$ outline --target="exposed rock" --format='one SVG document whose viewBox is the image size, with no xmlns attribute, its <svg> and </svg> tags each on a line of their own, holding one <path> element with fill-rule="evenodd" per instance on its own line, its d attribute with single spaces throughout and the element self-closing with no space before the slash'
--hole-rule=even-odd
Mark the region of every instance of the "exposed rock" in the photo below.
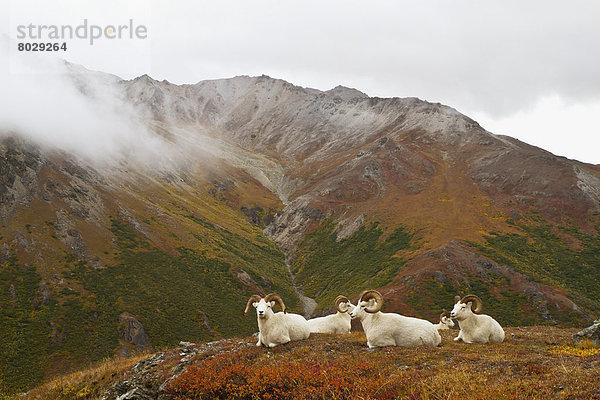
<svg viewBox="0 0 600 400">
<path fill-rule="evenodd" d="M 260 287 L 259 286 L 255 280 L 245 271 L 240 269 L 235 271 L 236 276 L 238 280 L 240 280 L 243 285 L 248 288 L 252 290 L 256 290 Z"/>
<path fill-rule="evenodd" d="M 216 199 L 223 201 L 227 201 L 227 193 L 231 191 L 236 185 L 234 181 L 230 179 L 223 179 L 217 178 L 212 181 L 213 187 L 208 189 L 208 192 Z"/>
<path fill-rule="evenodd" d="M 0 218 L 7 218 L 20 206 L 27 204 L 32 201 L 39 186 L 38 177 L 39 172 L 44 162 L 40 153 L 33 145 L 19 138 L 10 136 L 8 137 L 0 138 Z"/>
<path fill-rule="evenodd" d="M 198 312 L 202 322 L 206 330 L 207 330 L 214 336 L 218 336 L 218 334 L 213 328 L 208 317 L 204 312 L 199 310 Z"/>
<path fill-rule="evenodd" d="M 289 251 L 294 248 L 303 235 L 305 231 L 312 222 L 322 220 L 323 214 L 320 209 L 310 206 L 307 198 L 299 197 L 287 205 L 283 211 L 277 213 L 272 224 L 266 227 L 264 231 L 266 235 L 276 242 L 284 251 Z"/>
<path fill-rule="evenodd" d="M 72 208 L 71 214 L 77 217 L 82 219 L 86 219 L 89 218 L 90 214 L 88 210 L 84 208 L 74 208 L 73 210 Z"/>
<path fill-rule="evenodd" d="M 120 346 L 117 352 L 120 357 L 129 357 L 138 352 L 142 352 L 150 347 L 150 342 L 148 337 L 145 332 L 143 325 L 139 322 L 135 316 L 127 312 L 123 312 L 119 317 L 118 331 L 120 338 Z"/>
<path fill-rule="evenodd" d="M 47 202 L 51 202 L 52 201 L 52 197 L 50 193 L 46 191 L 45 190 L 42 194 L 42 199 Z"/>
<path fill-rule="evenodd" d="M 378 162 L 372 161 L 367 163 L 364 167 L 363 178 L 367 180 L 371 180 L 377 183 L 378 187 L 381 192 L 385 190 L 385 185 L 383 181 L 383 173 L 381 165 Z M 378 194 L 381 195 L 381 193 Z"/>
<path fill-rule="evenodd" d="M 582 340 L 587 339 L 594 343 L 595 345 L 600 346 L 600 319 L 597 319 L 592 325 L 573 335 L 573 341 L 576 343 L 580 343 Z"/>
<path fill-rule="evenodd" d="M 362 92 L 354 88 L 350 88 L 339 85 L 334 88 L 324 92 L 334 98 L 338 97 L 340 100 L 347 101 L 358 98 L 368 98 L 369 96 Z"/>
<path fill-rule="evenodd" d="M 75 228 L 76 225 L 70 213 L 65 209 L 60 209 L 56 214 L 57 222 L 53 225 L 58 239 L 66 245 L 78 258 L 87 262 L 94 268 L 102 268 L 103 266 L 97 257 L 93 256 L 85 243 L 83 235 Z"/>
<path fill-rule="evenodd" d="M 242 206 L 241 209 L 242 213 L 244 213 L 250 220 L 250 221 L 253 225 L 260 226 L 261 224 L 261 217 L 260 212 L 261 214 L 264 210 L 260 207 L 254 207 Z"/>
<path fill-rule="evenodd" d="M 340 221 L 336 227 L 337 236 L 336 241 L 340 241 L 349 237 L 357 231 L 364 224 L 365 218 L 362 214 L 352 218 L 344 219 Z"/>
<path fill-rule="evenodd" d="M 12 254 L 12 252 L 10 248 L 7 243 L 3 243 L 1 247 L 0 248 L 0 265 L 2 265 L 11 258 Z"/>
<path fill-rule="evenodd" d="M 235 182 L 231 179 L 223 180 L 214 179 L 213 182 L 212 182 L 216 190 L 221 191 L 227 191 L 236 186 Z"/>
<path fill-rule="evenodd" d="M 435 271 L 433 277 L 434 275 L 434 280 L 440 284 L 442 284 L 446 282 L 446 275 L 441 271 Z"/>
<path fill-rule="evenodd" d="M 102 400 L 165 400 L 169 398 L 165 393 L 165 389 L 171 380 L 181 375 L 194 360 L 198 356 L 212 355 L 221 352 L 232 352 L 255 344 L 255 340 L 239 339 L 227 339 L 208 343 L 198 344 L 187 342 L 180 342 L 180 348 L 156 354 L 135 364 L 131 370 L 126 372 L 123 379 L 114 383 L 103 395 Z"/>
<path fill-rule="evenodd" d="M 80 179 L 85 181 L 90 179 L 90 175 L 86 169 L 81 166 L 76 164 L 69 160 L 65 160 L 62 164 L 61 169 L 71 176 L 76 177 Z"/>
<path fill-rule="evenodd" d="M 58 273 L 57 275 L 56 273 L 52 275 L 50 279 L 53 285 L 57 286 L 62 285 L 66 282 L 64 280 Z"/>
<path fill-rule="evenodd" d="M 119 210 L 117 214 L 119 220 L 124 221 L 133 226 L 140 233 L 145 236 L 149 235 L 145 226 L 139 221 L 128 211 L 122 206 Z"/>
<path fill-rule="evenodd" d="M 9 286 L 10 303 L 12 307 L 15 307 L 17 302 L 18 298 L 14 284 L 11 283 Z"/>
<path fill-rule="evenodd" d="M 58 345 L 62 344 L 64 338 L 64 334 L 63 329 L 61 325 L 54 322 L 50 322 L 51 331 L 50 334 L 51 343 L 54 344 Z"/>
<path fill-rule="evenodd" d="M 12 244 L 17 246 L 29 253 L 30 252 L 32 251 L 31 243 L 27 239 L 22 233 L 17 233 L 14 238 L 12 242 Z"/>
<path fill-rule="evenodd" d="M 481 258 L 476 261 L 476 264 L 485 270 L 493 271 L 494 273 L 498 273 L 499 268 L 498 268 L 497 264 L 492 262 L 491 260 L 483 258 Z"/>
<path fill-rule="evenodd" d="M 273 222 L 276 211 L 272 209 L 268 209 L 268 210 L 264 215 L 262 219 L 262 224 L 263 226 L 267 226 L 271 224 Z"/>
<path fill-rule="evenodd" d="M 52 292 L 51 287 L 47 283 L 43 282 L 39 287 L 33 302 L 33 308 L 38 311 L 42 306 L 46 305 L 50 301 Z"/>
<path fill-rule="evenodd" d="M 153 400 L 157 399 L 160 384 L 159 386 L 155 375 L 156 369 L 165 359 L 165 353 L 158 353 L 150 357 L 135 364 L 131 371 L 131 375 L 128 379 L 116 382 L 101 399 L 106 400 L 110 400 L 114 399 L 123 400 Z"/>
<path fill-rule="evenodd" d="M 262 276 L 259 278 L 261 279 L 262 287 L 268 290 L 272 290 L 274 287 L 273 282 L 267 278 Z"/>
</svg>

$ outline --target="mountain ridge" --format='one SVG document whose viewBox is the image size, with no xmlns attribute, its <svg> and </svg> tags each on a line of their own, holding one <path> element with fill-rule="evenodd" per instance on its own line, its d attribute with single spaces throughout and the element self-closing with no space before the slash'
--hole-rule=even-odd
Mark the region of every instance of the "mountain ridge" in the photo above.
<svg viewBox="0 0 600 400">
<path fill-rule="evenodd" d="M 454 295 L 477 291 L 505 324 L 582 324 L 600 310 L 600 258 L 600 167 L 560 157 L 512 138 L 489 133 L 475 121 L 448 106 L 412 98 L 372 98 L 355 89 L 338 87 L 325 91 L 300 87 L 279 79 L 244 76 L 179 85 L 142 76 L 128 81 L 78 69 L 71 79 L 85 98 L 122 104 L 151 146 L 135 142 L 100 162 L 35 141 L 20 132 L 3 131 L 0 140 L 0 216 L 3 224 L 0 234 L 0 303 L 4 306 L 1 359 L 12 367 L 0 373 L 0 380 L 13 391 L 123 350 L 118 327 L 120 315 L 137 318 L 154 346 L 175 345 L 174 339 L 194 341 L 251 334 L 254 323 L 238 314 L 250 294 L 278 291 L 292 310 L 301 311 L 301 303 L 292 281 L 317 303 L 317 314 L 327 312 L 338 293 L 351 297 L 368 288 L 378 288 L 386 294 L 386 310 L 433 319 L 451 305 Z M 19 347 L 18 332 L 26 339 L 38 338 L 39 358 L 20 360 L 12 349 Z M 80 336 L 98 345 L 92 353 L 80 348 Z M 176 288 L 183 281 L 192 295 L 183 298 Z M 521 311 L 511 311 L 516 301 Z"/>
</svg>

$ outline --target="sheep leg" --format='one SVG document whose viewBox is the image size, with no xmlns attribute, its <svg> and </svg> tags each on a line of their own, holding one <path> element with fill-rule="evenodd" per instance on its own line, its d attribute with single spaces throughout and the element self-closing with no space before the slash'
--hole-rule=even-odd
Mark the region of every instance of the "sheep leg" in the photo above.
<svg viewBox="0 0 600 400">
<path fill-rule="evenodd" d="M 258 340 L 258 341 L 256 345 L 257 347 L 261 346 L 262 339 L 261 334 L 259 331 Z"/>
<path fill-rule="evenodd" d="M 291 340 L 290 336 L 286 336 L 282 338 L 283 339 L 276 344 L 285 344 L 291 341 Z"/>
<path fill-rule="evenodd" d="M 462 340 L 462 330 L 461 330 L 456 338 L 454 338 L 454 341 L 458 342 L 458 341 Z"/>
</svg>

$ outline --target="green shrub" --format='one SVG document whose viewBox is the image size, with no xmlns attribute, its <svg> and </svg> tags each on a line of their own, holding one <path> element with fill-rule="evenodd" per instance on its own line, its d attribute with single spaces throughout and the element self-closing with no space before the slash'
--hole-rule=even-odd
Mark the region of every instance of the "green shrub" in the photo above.
<svg viewBox="0 0 600 400">
<path fill-rule="evenodd" d="M 600 234 L 587 234 L 574 227 L 560 227 L 559 229 L 580 243 L 580 249 L 575 249 L 559 236 L 552 225 L 546 223 L 538 225 L 533 225 L 520 224 L 519 227 L 524 233 L 494 234 L 486 235 L 484 243 L 470 243 L 483 254 L 496 261 L 507 265 L 541 283 L 567 289 L 572 296 L 576 296 L 578 304 L 582 305 L 589 311 L 593 313 L 600 311 Z M 561 321 L 566 322 L 574 320 L 572 316 L 561 316 L 554 314 Z M 550 309 L 551 313 L 557 311 Z"/>
<path fill-rule="evenodd" d="M 308 235 L 299 246 L 298 255 L 291 265 L 292 270 L 307 296 L 315 298 L 321 307 L 331 307 L 334 298 L 340 294 L 351 296 L 369 288 L 378 287 L 389 283 L 406 263 L 405 259 L 397 255 L 399 251 L 411 248 L 411 242 L 414 236 L 401 227 L 396 230 L 384 240 L 380 240 L 383 232 L 376 223 L 368 227 L 363 226 L 348 238 L 338 241 L 333 223 L 328 222 Z"/>
</svg>

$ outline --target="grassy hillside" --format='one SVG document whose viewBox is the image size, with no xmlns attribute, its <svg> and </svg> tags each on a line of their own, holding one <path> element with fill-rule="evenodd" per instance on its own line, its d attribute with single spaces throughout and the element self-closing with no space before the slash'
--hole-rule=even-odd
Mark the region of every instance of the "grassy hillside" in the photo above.
<svg viewBox="0 0 600 400">
<path fill-rule="evenodd" d="M 511 288 L 504 276 L 496 275 L 491 283 L 472 275 L 467 283 L 455 287 L 449 280 L 441 284 L 433 279 L 422 281 L 416 289 L 408 292 L 405 301 L 412 307 L 416 314 L 433 321 L 437 320 L 442 309 L 451 309 L 455 294 L 463 295 L 474 293 L 481 298 L 485 306 L 485 313 L 491 314 L 503 326 L 511 326 L 534 325 L 543 322 L 532 307 L 527 297 Z"/>
<path fill-rule="evenodd" d="M 333 222 L 328 221 L 309 233 L 300 245 L 291 265 L 296 278 L 308 296 L 316 299 L 321 308 L 331 307 L 333 299 L 339 294 L 353 296 L 368 288 L 384 287 L 385 310 L 436 320 L 442 309 L 452 307 L 454 296 L 475 293 L 483 300 L 485 309 L 506 326 L 534 325 L 557 322 L 569 326 L 577 326 L 587 321 L 582 313 L 573 309 L 571 301 L 580 306 L 585 314 L 594 318 L 600 310 L 600 237 L 598 233 L 585 233 L 574 227 L 557 227 L 532 216 L 518 223 L 508 220 L 512 230 L 519 233 L 489 233 L 479 242 L 453 242 L 424 253 L 420 243 L 406 227 L 386 232 L 377 224 L 365 225 L 347 238 L 338 241 Z M 540 289 L 536 284 L 548 285 Z"/>
<path fill-rule="evenodd" d="M 114 235 L 117 247 L 116 264 L 97 269 L 72 256 L 65 257 L 63 274 L 64 288 L 45 304 L 41 303 L 39 290 L 40 278 L 33 265 L 25 267 L 14 257 L 0 268 L 0 302 L 9 306 L 0 308 L 0 363 L 8 367 L 0 370 L 0 382 L 6 392 L 21 391 L 42 381 L 46 373 L 55 374 L 68 371 L 113 355 L 119 345 L 118 316 L 125 311 L 135 315 L 141 323 L 155 348 L 173 346 L 181 340 L 201 341 L 238 335 L 248 335 L 256 330 L 254 318 L 244 318 L 241 313 L 247 299 L 256 290 L 243 284 L 236 276 L 236 271 L 242 268 L 254 281 L 263 283 L 260 277 L 269 276 L 269 290 L 280 293 L 292 309 L 297 308 L 297 298 L 291 287 L 290 279 L 285 269 L 284 256 L 274 245 L 263 238 L 253 242 L 207 222 L 203 222 L 211 232 L 210 238 L 239 261 L 233 269 L 232 264 L 194 249 L 179 247 L 177 256 L 156 248 L 129 225 L 113 218 L 111 230 Z"/>
<path fill-rule="evenodd" d="M 508 328 L 505 343 L 473 346 L 454 342 L 457 330 L 442 331 L 442 347 L 427 347 L 367 349 L 363 332 L 354 332 L 349 335 L 314 334 L 307 340 L 291 343 L 271 349 L 254 347 L 254 338 L 224 340 L 213 344 L 202 344 L 160 352 L 134 368 L 127 368 L 127 361 L 111 361 L 48 383 L 25 396 L 24 400 L 99 398 L 106 394 L 113 397 L 133 387 L 139 388 L 154 396 L 160 394 L 170 399 L 353 399 L 521 399 L 557 398 L 566 399 L 600 398 L 600 389 L 596 383 L 600 380 L 600 349 L 587 342 L 579 346 L 573 345 L 570 338 L 575 329 L 536 326 L 527 328 Z M 173 377 L 173 371 L 180 371 L 184 365 L 188 367 L 184 373 L 166 384 L 163 392 L 160 388 L 166 380 Z M 130 367 L 138 360 L 130 360 Z M 126 383 L 115 384 L 116 379 Z"/>
<path fill-rule="evenodd" d="M 4 366 L 0 370 L 0 391 L 12 392 L 17 389 L 24 389 L 33 383 L 40 382 L 43 377 L 43 370 L 42 365 L 47 362 L 48 353 L 52 344 L 49 339 L 50 321 L 57 308 L 57 301 L 52 301 L 44 307 L 32 309 L 40 279 L 33 266 L 25 267 L 18 265 L 16 258 L 12 257 L 0 267 L 0 304 L 4 305 L 0 309 L 0 364 Z"/>
<path fill-rule="evenodd" d="M 368 288 L 376 288 L 389 283 L 406 261 L 399 253 L 404 250 L 410 249 L 413 235 L 404 228 L 398 228 L 386 237 L 382 237 L 385 232 L 376 224 L 362 227 L 349 237 L 338 241 L 333 223 L 328 222 L 307 235 L 299 247 L 296 257 L 292 263 L 292 270 L 307 296 L 315 298 L 321 307 L 331 307 L 336 296 L 343 294 L 347 296 L 353 296 Z"/>
<path fill-rule="evenodd" d="M 586 308 L 588 312 L 597 315 L 600 311 L 600 229 L 593 233 L 585 233 L 574 227 L 558 227 L 539 221 L 535 223 L 519 223 L 515 225 L 522 233 L 506 234 L 491 233 L 485 237 L 485 243 L 472 243 L 483 254 L 499 262 L 507 265 L 541 283 L 566 289 L 570 294 L 577 304 Z M 566 316 L 557 315 L 559 319 L 565 321 Z"/>
</svg>

